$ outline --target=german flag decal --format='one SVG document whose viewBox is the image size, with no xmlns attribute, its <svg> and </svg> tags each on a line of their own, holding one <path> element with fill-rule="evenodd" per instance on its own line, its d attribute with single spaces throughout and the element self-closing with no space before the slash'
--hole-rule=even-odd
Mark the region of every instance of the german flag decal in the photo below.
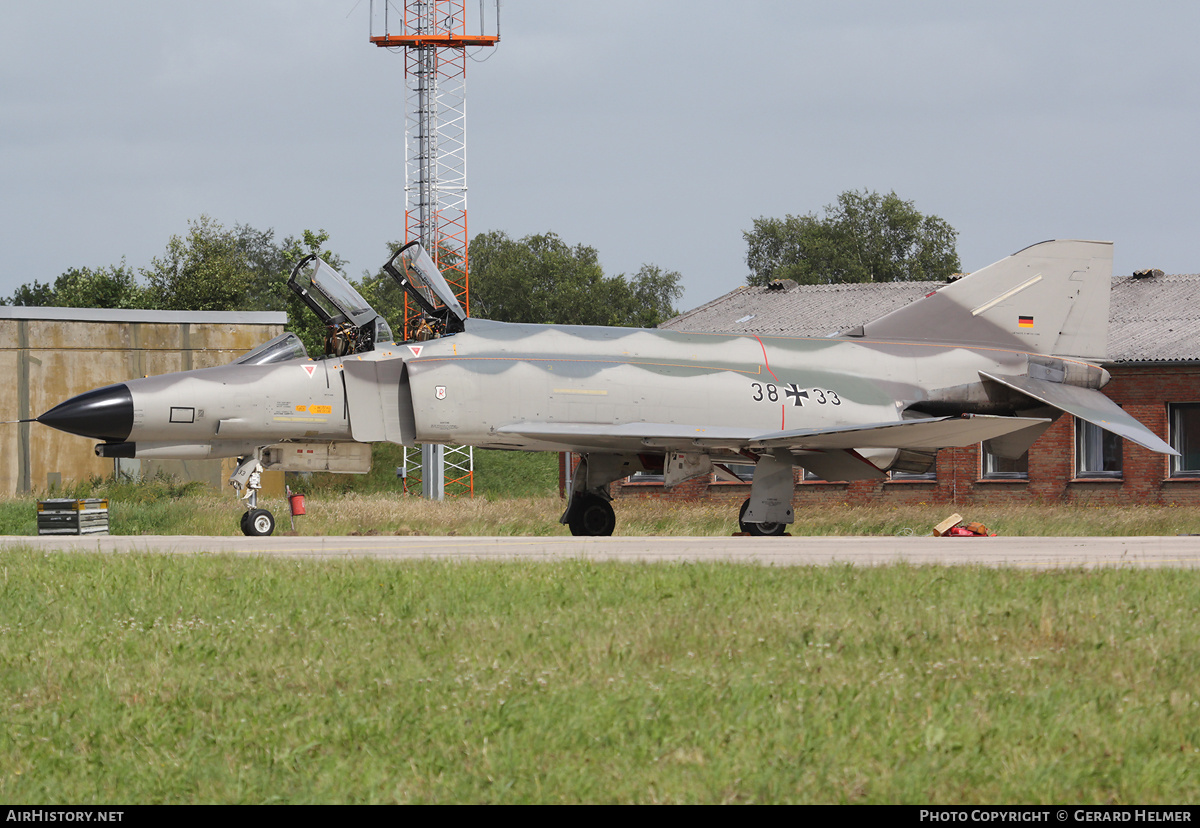
<svg viewBox="0 0 1200 828">
<path fill-rule="evenodd" d="M 1033 316 L 1018 316 L 1018 326 L 1022 328 L 1030 328 L 1034 327 L 1034 320 Z"/>
</svg>

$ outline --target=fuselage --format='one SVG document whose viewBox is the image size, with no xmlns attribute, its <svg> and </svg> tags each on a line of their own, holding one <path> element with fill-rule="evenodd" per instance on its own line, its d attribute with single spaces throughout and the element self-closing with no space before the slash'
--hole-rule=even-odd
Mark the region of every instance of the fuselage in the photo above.
<svg viewBox="0 0 1200 828">
<path fill-rule="evenodd" d="M 453 337 L 424 344 L 418 356 L 408 358 L 406 375 L 414 413 L 416 441 L 535 450 L 562 450 L 562 441 L 545 442 L 520 436 L 519 423 L 579 424 L 579 436 L 570 447 L 575 450 L 613 450 L 615 440 L 601 431 L 589 438 L 586 426 L 627 426 L 634 432 L 639 424 L 729 428 L 760 434 L 800 429 L 893 421 L 930 410 L 976 413 L 1012 411 L 1014 398 L 983 386 L 978 372 L 1026 375 L 1031 361 L 1047 359 L 1015 351 L 845 339 L 764 337 L 633 329 L 498 324 L 482 322 Z M 1075 381 L 1102 384 L 1100 368 L 1075 362 Z"/>
<path fill-rule="evenodd" d="M 128 396 L 128 432 L 122 433 L 123 415 L 107 430 L 78 431 L 105 441 L 108 456 L 235 456 L 278 441 L 352 441 L 372 411 L 348 403 L 346 362 L 404 363 L 392 387 L 379 389 L 382 399 L 395 394 L 399 422 L 390 439 L 407 444 L 438 443 L 525 450 L 643 451 L 638 432 L 666 426 L 742 435 L 889 421 L 933 413 L 984 413 L 1012 411 L 1015 400 L 980 382 L 979 371 L 1024 376 L 1048 358 L 1007 350 L 836 338 L 785 338 L 635 329 L 511 324 L 470 319 L 464 332 L 422 343 L 386 344 L 365 354 L 321 359 L 298 359 L 266 365 L 230 365 L 133 380 L 114 387 Z M 1103 372 L 1088 364 L 1057 360 L 1076 374 L 1075 383 L 1099 386 Z"/>
<path fill-rule="evenodd" d="M 230 483 L 253 494 L 258 471 L 267 467 L 321 468 L 296 456 L 325 457 L 330 471 L 363 471 L 370 453 L 344 443 L 457 444 L 486 448 L 580 452 L 564 520 L 576 535 L 611 535 L 615 523 L 607 484 L 637 471 L 659 469 L 667 487 L 706 473 L 732 474 L 727 461 L 754 462 L 753 484 L 738 519 L 743 532 L 778 535 L 790 521 L 795 466 L 828 480 L 880 479 L 888 471 L 927 472 L 940 449 L 983 442 L 994 455 L 1017 460 L 1063 411 L 1156 452 L 1174 454 L 1174 449 L 1098 391 L 1109 377 L 1097 364 L 1105 355 L 1112 245 L 1104 242 L 1060 240 L 1040 243 L 926 294 L 922 299 L 834 337 L 814 338 L 499 323 L 469 318 L 432 260 L 415 241 L 398 250 L 383 268 L 424 312 L 408 329 L 415 342 L 393 343 L 389 326 L 348 281 L 314 254 L 295 265 L 287 284 L 326 326 L 326 352 L 352 355 L 310 359 L 295 335 L 283 334 L 225 366 L 129 381 L 77 395 L 36 418 L 43 424 L 98 440 L 97 453 L 109 457 L 243 457 Z M 271 519 L 252 505 L 241 528 L 248 534 L 270 532 Z"/>
</svg>

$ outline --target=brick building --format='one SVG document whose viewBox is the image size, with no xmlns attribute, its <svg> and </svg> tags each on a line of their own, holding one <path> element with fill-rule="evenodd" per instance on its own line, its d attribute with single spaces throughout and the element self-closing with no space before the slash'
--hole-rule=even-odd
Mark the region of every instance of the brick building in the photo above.
<svg viewBox="0 0 1200 828">
<path fill-rule="evenodd" d="M 883 481 L 825 482 L 796 470 L 795 504 L 798 509 L 827 502 L 858 504 L 917 503 L 971 504 L 980 502 L 1114 504 L 1200 504 L 1200 275 L 1165 275 L 1158 271 L 1145 271 L 1112 280 L 1109 329 L 1109 361 L 1103 365 L 1113 376 L 1103 392 L 1183 454 L 1178 459 L 1154 453 L 1068 415 L 1062 415 L 1019 462 L 992 457 L 979 445 L 939 451 L 934 470 L 920 476 L 895 472 Z M 757 288 L 743 287 L 665 323 L 662 328 L 780 336 L 822 337 L 857 326 L 914 301 L 936 286 L 929 283 L 896 283 L 799 286 L 787 281 Z M 639 474 L 613 486 L 614 496 L 720 500 L 738 504 L 748 496 L 753 466 L 734 467 L 743 482 L 727 482 L 714 477 L 695 479 L 667 490 L 660 476 Z"/>
</svg>

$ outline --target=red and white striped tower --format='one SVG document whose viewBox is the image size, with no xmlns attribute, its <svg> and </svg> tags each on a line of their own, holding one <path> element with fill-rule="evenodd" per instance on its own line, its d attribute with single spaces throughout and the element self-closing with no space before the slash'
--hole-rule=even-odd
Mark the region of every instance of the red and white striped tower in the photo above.
<svg viewBox="0 0 1200 828">
<path fill-rule="evenodd" d="M 466 66 L 470 49 L 493 46 L 499 41 L 499 0 L 494 0 L 495 35 L 484 35 L 484 3 L 480 0 L 479 34 L 467 34 L 466 0 L 404 0 L 402 14 L 398 14 L 398 0 L 371 2 L 371 42 L 380 47 L 403 51 L 405 57 L 406 99 L 406 178 L 405 241 L 419 240 L 433 258 L 465 310 L 470 314 L 466 166 Z M 421 478 L 423 496 L 439 500 L 446 494 L 473 493 L 473 458 L 469 447 L 445 450 L 440 445 L 422 450 Z M 406 298 L 404 328 L 406 334 L 417 309 L 410 310 Z"/>
</svg>

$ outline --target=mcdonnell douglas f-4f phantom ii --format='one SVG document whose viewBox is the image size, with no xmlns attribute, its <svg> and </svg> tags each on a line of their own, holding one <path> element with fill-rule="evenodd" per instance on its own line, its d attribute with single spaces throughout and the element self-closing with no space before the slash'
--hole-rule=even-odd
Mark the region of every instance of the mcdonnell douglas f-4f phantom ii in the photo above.
<svg viewBox="0 0 1200 828">
<path fill-rule="evenodd" d="M 638 471 L 662 472 L 667 486 L 704 474 L 731 474 L 725 464 L 754 462 L 753 482 L 738 519 L 744 531 L 758 535 L 780 534 L 792 522 L 793 470 L 797 465 L 828 481 L 882 478 L 888 470 L 927 471 L 938 449 L 982 442 L 999 457 L 1019 458 L 1063 411 L 1157 452 L 1175 454 L 1171 447 L 1101 393 L 1110 375 L 1097 364 L 1106 357 L 1112 247 L 1105 242 L 1049 240 L 937 289 L 904 308 L 825 339 L 598 327 L 515 324 L 468 318 L 429 256 L 416 243 L 403 247 L 384 267 L 423 310 L 423 316 L 398 345 L 384 319 L 333 269 L 315 256 L 298 263 L 288 283 L 327 324 L 326 354 L 312 360 L 294 334 L 284 334 L 225 366 L 137 379 L 83 393 L 42 414 L 39 423 L 102 441 L 95 448 L 102 457 L 242 457 L 231 481 L 250 503 L 241 523 L 246 534 L 269 534 L 275 521 L 254 499 L 255 473 L 266 467 L 287 468 L 288 451 L 349 450 L 354 443 L 451 444 L 524 451 L 573 451 L 581 455 L 563 520 L 575 535 L 611 535 L 615 525 L 608 484 Z"/>
</svg>

